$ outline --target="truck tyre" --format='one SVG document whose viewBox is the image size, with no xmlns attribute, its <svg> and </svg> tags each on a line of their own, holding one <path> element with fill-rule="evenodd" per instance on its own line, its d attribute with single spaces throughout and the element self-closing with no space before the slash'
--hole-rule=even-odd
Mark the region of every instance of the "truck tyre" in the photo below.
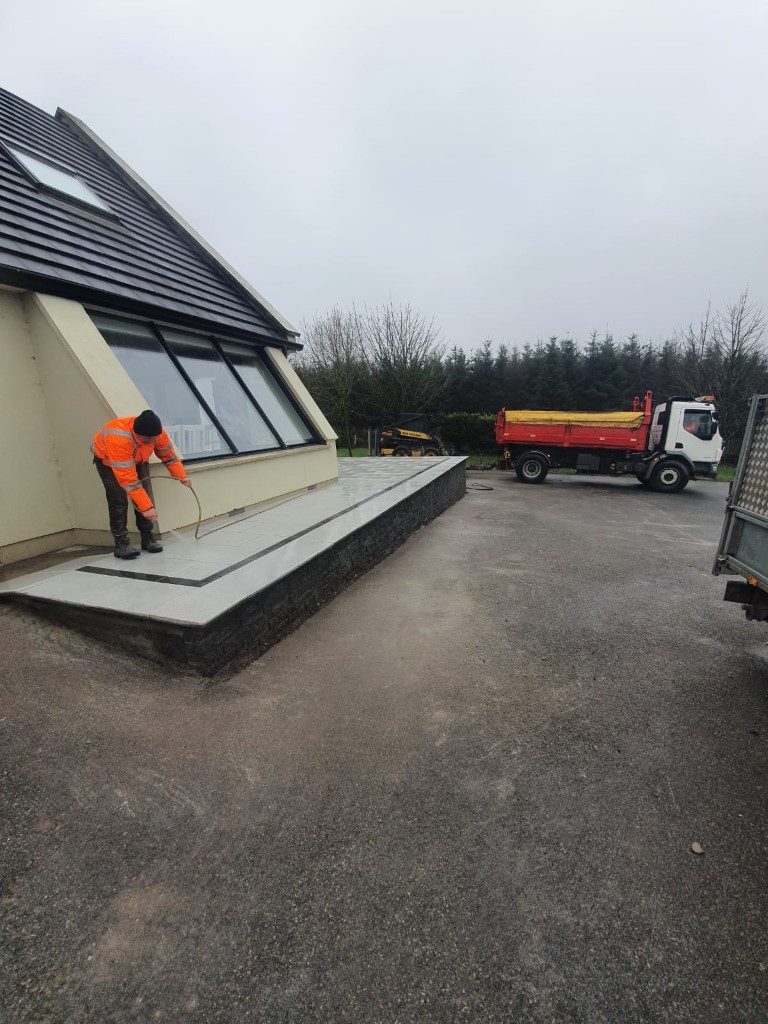
<svg viewBox="0 0 768 1024">
<path fill-rule="evenodd" d="M 410 449 L 404 446 L 399 446 L 394 448 L 393 452 L 393 456 L 398 457 L 410 457 L 411 453 Z"/>
<path fill-rule="evenodd" d="M 433 447 L 427 447 L 424 451 L 424 456 L 429 457 L 433 457 L 440 456 L 440 451 Z"/>
<path fill-rule="evenodd" d="M 549 470 L 549 465 L 547 461 L 543 456 L 536 454 L 524 454 L 517 461 L 515 465 L 515 470 L 517 478 L 522 482 L 536 484 L 544 483 Z"/>
<path fill-rule="evenodd" d="M 662 493 L 678 493 L 684 489 L 690 478 L 689 472 L 682 463 L 674 461 L 660 462 L 652 472 L 650 478 L 650 485 L 653 490 Z"/>
</svg>

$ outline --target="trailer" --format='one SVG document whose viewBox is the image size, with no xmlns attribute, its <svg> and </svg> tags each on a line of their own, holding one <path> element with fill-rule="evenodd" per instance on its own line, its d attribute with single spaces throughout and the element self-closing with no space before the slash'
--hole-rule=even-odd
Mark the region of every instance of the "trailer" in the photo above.
<svg viewBox="0 0 768 1024">
<path fill-rule="evenodd" d="M 726 584 L 723 600 L 741 605 L 748 619 L 762 622 L 768 620 L 768 395 L 754 395 L 751 401 L 749 416 L 734 478 L 731 484 L 720 540 L 713 568 L 713 575 L 739 575 L 742 580 L 729 580 Z"/>
<path fill-rule="evenodd" d="M 722 455 L 722 442 L 713 395 L 694 399 L 676 395 L 653 408 L 653 393 L 649 389 L 642 400 L 637 396 L 630 411 L 599 413 L 501 409 L 496 420 L 496 441 L 502 448 L 500 467 L 514 470 L 520 482 L 542 484 L 552 467 L 568 467 L 584 474 L 634 475 L 640 483 L 658 492 L 675 493 L 682 491 L 691 479 L 714 478 Z"/>
</svg>

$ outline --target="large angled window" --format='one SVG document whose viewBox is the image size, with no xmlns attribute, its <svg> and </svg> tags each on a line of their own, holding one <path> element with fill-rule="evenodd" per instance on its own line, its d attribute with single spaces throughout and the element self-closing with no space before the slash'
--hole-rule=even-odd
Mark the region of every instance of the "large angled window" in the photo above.
<svg viewBox="0 0 768 1024">
<path fill-rule="evenodd" d="M 255 451 L 280 447 L 280 443 L 237 380 L 210 339 L 163 328 L 161 334 L 219 423 L 238 451 Z"/>
<path fill-rule="evenodd" d="M 232 449 L 224 440 L 200 401 L 194 394 L 151 328 L 138 322 L 124 321 L 94 314 L 93 321 L 148 405 L 157 413 L 177 449 L 183 458 L 191 459 L 231 453 Z"/>
<path fill-rule="evenodd" d="M 283 389 L 278 377 L 270 372 L 265 359 L 255 348 L 243 344 L 93 312 L 93 321 L 148 405 L 158 414 L 182 458 L 192 459 L 258 452 L 315 443 L 317 439 Z"/>
<path fill-rule="evenodd" d="M 286 445 L 303 444 L 311 440 L 312 435 L 288 397 L 282 390 L 262 359 L 251 347 L 235 342 L 221 341 L 221 349 L 229 359 L 248 390 L 279 434 Z"/>
</svg>

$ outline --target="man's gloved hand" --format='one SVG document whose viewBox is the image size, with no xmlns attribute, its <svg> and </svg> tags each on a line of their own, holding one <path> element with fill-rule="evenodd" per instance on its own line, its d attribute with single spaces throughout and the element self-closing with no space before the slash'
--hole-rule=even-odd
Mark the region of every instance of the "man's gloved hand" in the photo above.
<svg viewBox="0 0 768 1024">
<path fill-rule="evenodd" d="M 150 508 L 150 509 L 142 513 L 147 520 L 152 523 L 156 523 L 159 517 L 157 510 L 154 508 Z"/>
<path fill-rule="evenodd" d="M 190 479 L 185 477 L 179 481 L 181 484 L 189 488 L 191 488 L 192 485 Z"/>
</svg>

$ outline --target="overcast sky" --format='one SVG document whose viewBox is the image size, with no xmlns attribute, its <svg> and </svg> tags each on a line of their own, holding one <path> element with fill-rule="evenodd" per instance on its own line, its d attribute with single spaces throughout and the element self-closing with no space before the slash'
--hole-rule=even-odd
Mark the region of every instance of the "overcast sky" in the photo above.
<svg viewBox="0 0 768 1024">
<path fill-rule="evenodd" d="M 82 118 L 297 325 L 332 304 L 410 302 L 437 319 L 447 340 L 472 349 L 486 337 L 513 344 L 566 332 L 582 341 L 592 328 L 660 340 L 700 312 L 709 298 L 720 304 L 749 284 L 753 297 L 768 307 L 768 4 L 763 0 L 503 0 L 379 0 L 279 0 L 135 0 L 118 6 L 90 0 L 30 0 L 16 6 L 0 42 L 2 85 L 50 112 L 60 105 Z"/>
</svg>

